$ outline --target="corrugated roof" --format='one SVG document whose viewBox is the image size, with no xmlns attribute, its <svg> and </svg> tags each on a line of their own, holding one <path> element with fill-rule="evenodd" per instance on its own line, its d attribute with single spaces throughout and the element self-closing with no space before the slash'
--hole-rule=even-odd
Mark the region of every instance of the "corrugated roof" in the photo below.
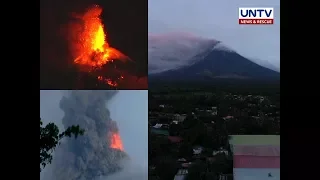
<svg viewBox="0 0 320 180">
<path fill-rule="evenodd" d="M 151 132 L 155 134 L 163 135 L 168 136 L 169 135 L 169 131 L 167 130 L 158 129 L 154 128 L 151 128 Z"/>
<path fill-rule="evenodd" d="M 264 145 L 252 146 L 238 145 L 234 145 L 233 148 L 233 154 L 235 155 L 239 155 L 256 156 L 280 156 L 280 146 L 270 145 Z"/>
<path fill-rule="evenodd" d="M 179 169 L 176 175 L 175 174 L 174 180 L 184 180 L 185 179 L 187 174 L 188 174 L 188 170 L 186 169 Z"/>
<path fill-rule="evenodd" d="M 280 135 L 234 135 L 230 136 L 229 144 L 231 145 L 280 145 Z"/>
<path fill-rule="evenodd" d="M 280 169 L 268 168 L 257 169 L 245 168 L 234 168 L 233 170 L 234 176 L 234 180 L 280 180 Z M 271 174 L 271 178 L 270 176 Z"/>
<path fill-rule="evenodd" d="M 274 157 L 276 156 L 270 157 L 272 156 L 267 157 L 257 156 L 234 156 L 233 163 L 234 168 L 280 168 L 280 157 Z"/>
<path fill-rule="evenodd" d="M 186 175 L 175 175 L 174 180 L 185 180 L 186 179 Z"/>
<path fill-rule="evenodd" d="M 175 136 L 168 136 L 168 139 L 173 143 L 178 143 L 182 141 L 183 139 L 181 137 Z"/>
</svg>

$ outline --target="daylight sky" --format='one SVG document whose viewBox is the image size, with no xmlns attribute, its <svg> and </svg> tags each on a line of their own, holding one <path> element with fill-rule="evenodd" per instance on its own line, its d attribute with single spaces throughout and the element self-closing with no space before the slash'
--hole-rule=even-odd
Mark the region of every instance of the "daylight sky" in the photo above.
<svg viewBox="0 0 320 180">
<path fill-rule="evenodd" d="M 140 166 L 133 171 L 140 171 L 144 174 L 147 174 L 148 154 L 148 91 L 144 90 L 133 90 L 127 91 L 123 90 L 118 93 L 107 105 L 110 111 L 112 119 L 117 122 L 117 123 L 124 146 L 125 150 L 133 161 L 136 166 Z M 59 107 L 59 102 L 62 96 L 62 92 L 58 90 L 53 91 L 51 90 L 40 90 L 40 116 L 44 121 L 45 124 L 49 122 L 53 122 L 57 124 L 60 128 L 63 128 L 61 119 L 63 118 L 64 113 Z M 142 180 L 143 178 L 136 179 L 132 178 L 135 180 Z"/>
<path fill-rule="evenodd" d="M 229 47 L 235 50 L 242 55 L 249 58 L 268 61 L 275 66 L 280 67 L 280 0 L 148 0 L 148 32 L 154 34 L 160 34 L 172 32 L 187 32 L 192 33 L 198 36 L 219 40 Z M 274 7 L 274 13 L 275 25 L 238 25 L 238 7 Z"/>
<path fill-rule="evenodd" d="M 111 114 L 111 118 L 117 122 L 124 145 L 126 151 L 134 161 L 143 167 L 147 169 L 148 161 L 148 98 L 148 90 L 121 90 L 111 101 L 108 105 Z"/>
</svg>

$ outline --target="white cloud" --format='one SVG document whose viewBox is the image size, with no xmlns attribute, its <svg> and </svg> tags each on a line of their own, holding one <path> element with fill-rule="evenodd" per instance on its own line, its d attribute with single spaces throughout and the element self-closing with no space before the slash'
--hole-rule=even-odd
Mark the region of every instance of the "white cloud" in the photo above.
<svg viewBox="0 0 320 180">
<path fill-rule="evenodd" d="M 159 1 L 149 0 L 148 15 L 148 19 L 149 33 L 158 34 L 173 32 L 188 32 L 200 36 L 221 41 L 226 45 L 246 57 L 252 59 L 257 59 L 267 61 L 274 66 L 280 67 L 280 0 L 196 0 L 163 0 Z M 274 7 L 275 13 L 274 12 L 275 24 L 273 25 L 238 25 L 238 7 Z"/>
</svg>

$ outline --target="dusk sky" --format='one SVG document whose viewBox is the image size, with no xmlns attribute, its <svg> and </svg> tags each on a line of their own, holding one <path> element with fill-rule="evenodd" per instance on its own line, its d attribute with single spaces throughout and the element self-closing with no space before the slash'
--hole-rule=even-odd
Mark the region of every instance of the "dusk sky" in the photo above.
<svg viewBox="0 0 320 180">
<path fill-rule="evenodd" d="M 229 47 L 236 51 L 240 54 L 248 58 L 263 60 L 268 61 L 275 66 L 280 67 L 280 0 L 157 0 L 149 0 L 148 5 L 148 32 L 154 34 L 161 34 L 173 32 L 188 32 L 198 36 L 219 40 Z M 238 7 L 274 7 L 274 25 L 238 25 Z"/>
</svg>

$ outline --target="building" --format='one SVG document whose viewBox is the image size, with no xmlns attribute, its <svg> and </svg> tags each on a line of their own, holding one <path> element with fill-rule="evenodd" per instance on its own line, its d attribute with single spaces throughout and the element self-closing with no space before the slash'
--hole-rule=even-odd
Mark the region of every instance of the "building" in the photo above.
<svg viewBox="0 0 320 180">
<path fill-rule="evenodd" d="M 156 128 L 153 127 L 150 129 L 152 134 L 155 134 L 161 136 L 169 136 L 169 131 L 167 130 Z"/>
<path fill-rule="evenodd" d="M 233 155 L 233 172 L 235 180 L 280 180 L 280 136 L 276 135 L 234 135 L 236 136 L 231 136 L 229 142 L 231 151 Z"/>
<path fill-rule="evenodd" d="M 174 178 L 174 180 L 185 180 L 188 173 L 188 170 L 186 169 L 179 169 L 177 173 Z"/>
<path fill-rule="evenodd" d="M 276 145 L 280 146 L 280 135 L 232 135 L 230 136 L 229 137 L 229 143 L 232 153 L 233 151 L 233 146 L 236 145 L 245 145 L 249 146 L 258 145 Z"/>
<path fill-rule="evenodd" d="M 175 114 L 174 117 L 174 119 L 178 121 L 178 122 L 182 122 L 186 119 L 187 115 L 185 114 Z"/>
</svg>

